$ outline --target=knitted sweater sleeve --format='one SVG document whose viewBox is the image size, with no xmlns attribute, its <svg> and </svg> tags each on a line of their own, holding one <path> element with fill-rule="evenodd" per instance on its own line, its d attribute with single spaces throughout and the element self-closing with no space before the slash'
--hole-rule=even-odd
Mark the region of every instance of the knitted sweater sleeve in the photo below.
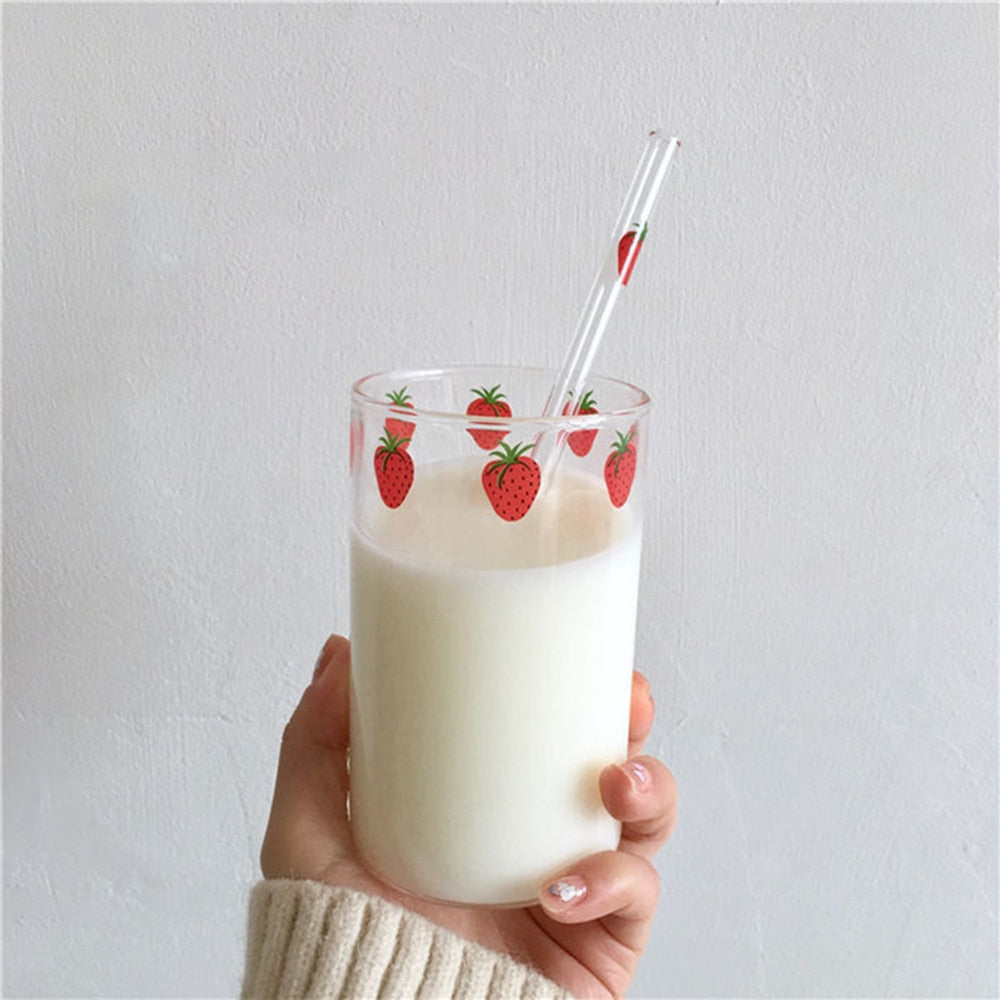
<svg viewBox="0 0 1000 1000">
<path fill-rule="evenodd" d="M 399 998 L 509 1000 L 516 998 L 571 1000 L 570 994 L 528 966 L 458 936 L 395 904 L 356 891 L 303 880 L 270 880 L 257 883 L 250 896 L 246 963 L 242 995 L 247 1000 L 262 998 L 332 998 L 356 1000 Z"/>
</svg>

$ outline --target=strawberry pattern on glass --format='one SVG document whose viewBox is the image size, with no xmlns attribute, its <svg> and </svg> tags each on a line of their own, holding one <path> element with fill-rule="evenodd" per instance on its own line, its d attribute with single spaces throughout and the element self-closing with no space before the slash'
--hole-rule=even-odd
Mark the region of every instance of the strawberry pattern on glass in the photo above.
<svg viewBox="0 0 1000 1000">
<path fill-rule="evenodd" d="M 374 456 L 374 469 L 379 493 L 385 505 L 391 509 L 398 508 L 404 501 L 412 485 L 414 478 L 414 462 L 406 448 L 409 438 L 398 438 L 388 433 L 379 439 L 379 443 Z"/>
<path fill-rule="evenodd" d="M 633 426 L 627 434 L 619 432 L 606 459 L 604 467 L 604 477 L 609 498 L 613 506 L 620 508 L 627 502 L 634 480 L 637 465 L 636 442 L 636 430 Z"/>
<path fill-rule="evenodd" d="M 384 424 L 385 434 L 403 440 L 401 447 L 406 448 L 413 436 L 416 426 L 415 422 L 397 417 L 387 417 Z M 407 391 L 407 387 L 405 386 L 400 389 L 388 392 L 386 396 L 394 405 L 394 412 L 398 412 L 397 408 L 414 410 L 414 405 Z"/>
<path fill-rule="evenodd" d="M 471 416 L 488 417 L 508 417 L 512 415 L 512 411 L 499 384 L 489 388 L 483 387 L 471 390 L 476 398 L 467 405 L 466 414 Z M 469 428 L 468 432 L 483 451 L 492 451 L 509 432 L 502 430 L 493 430 Z"/>
<path fill-rule="evenodd" d="M 585 457 L 590 451 L 597 434 L 597 429 L 571 431 L 568 436 L 568 444 L 573 453 L 580 457 Z M 563 416 L 571 413 L 580 414 L 594 414 L 599 412 L 591 391 L 587 389 L 582 396 L 578 405 L 574 407 L 571 402 L 567 402 L 563 409 Z"/>
<path fill-rule="evenodd" d="M 480 477 L 484 492 L 496 514 L 505 521 L 517 522 L 528 513 L 541 488 L 541 468 L 528 453 L 535 447 L 533 443 L 507 444 L 502 440 L 509 432 L 467 428 L 468 432 L 483 450 L 490 444 L 493 459 L 484 466 Z M 416 428 L 416 421 L 386 416 L 383 434 L 375 451 L 373 465 L 380 498 L 389 509 L 396 509 L 404 502 L 415 479 L 415 463 L 407 450 Z M 637 428 L 634 424 L 627 433 L 619 431 L 604 462 L 603 475 L 609 501 L 617 508 L 624 506 L 630 495 L 637 468 Z M 468 406 L 466 414 L 472 416 L 512 416 L 512 411 L 498 385 L 472 390 L 476 397 Z M 568 432 L 567 441 L 573 454 L 583 458 L 589 455 L 598 432 L 595 428 Z M 563 415 L 599 413 L 593 393 L 588 389 L 575 406 L 569 401 L 563 408 Z M 414 410 L 414 404 L 405 387 L 385 394 L 395 408 Z M 352 457 L 360 441 L 361 424 L 351 428 Z"/>
<path fill-rule="evenodd" d="M 518 521 L 526 515 L 539 491 L 541 483 L 541 473 L 538 463 L 526 453 L 533 448 L 532 442 L 513 446 L 501 441 L 498 448 L 490 453 L 497 458 L 485 466 L 481 476 L 482 485 L 493 509 L 505 521 Z"/>
</svg>

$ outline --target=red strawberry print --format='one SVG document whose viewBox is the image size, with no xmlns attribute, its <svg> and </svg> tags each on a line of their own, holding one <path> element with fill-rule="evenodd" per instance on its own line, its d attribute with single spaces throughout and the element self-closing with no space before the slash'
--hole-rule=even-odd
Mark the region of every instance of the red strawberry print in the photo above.
<svg viewBox="0 0 1000 1000">
<path fill-rule="evenodd" d="M 636 470 L 635 427 L 626 434 L 619 432 L 605 463 L 604 470 L 604 477 L 609 497 L 613 506 L 620 508 L 626 503 L 631 490 Z"/>
<path fill-rule="evenodd" d="M 635 223 L 620 239 L 618 245 L 618 269 L 623 286 L 627 285 L 643 242 L 646 237 L 648 226 L 644 224 L 640 232 L 638 223 Z M 633 253 L 632 248 L 634 242 L 636 245 Z M 631 260 L 628 258 L 631 252 Z"/>
<path fill-rule="evenodd" d="M 385 420 L 385 431 L 387 435 L 401 439 L 405 439 L 406 443 L 401 446 L 405 449 L 412 438 L 416 425 L 413 421 L 402 420 L 394 417 L 390 417 Z M 407 386 L 403 388 L 386 394 L 390 401 L 397 407 L 414 409 L 414 405 L 407 391 Z"/>
<path fill-rule="evenodd" d="M 502 442 L 491 454 L 497 456 L 496 460 L 488 463 L 484 468 L 481 477 L 484 490 L 495 512 L 504 520 L 513 522 L 521 519 L 527 514 L 540 488 L 541 478 L 540 468 L 535 460 L 524 454 L 535 445 L 531 443 L 512 446 Z"/>
<path fill-rule="evenodd" d="M 471 416 L 500 417 L 508 417 L 513 414 L 500 389 L 500 384 L 490 388 L 484 387 L 470 390 L 477 396 L 467 407 L 466 413 Z M 482 450 L 491 451 L 497 447 L 508 432 L 504 430 L 490 430 L 469 428 L 468 432 Z"/>
<path fill-rule="evenodd" d="M 399 507 L 405 499 L 414 480 L 414 466 L 412 458 L 405 449 L 406 439 L 397 438 L 389 433 L 379 439 L 379 445 L 374 454 L 374 469 L 379 492 L 386 506 L 393 509 Z"/>
<path fill-rule="evenodd" d="M 587 455 L 590 451 L 597 433 L 597 428 L 590 430 L 583 430 L 571 432 L 568 436 L 568 442 L 571 449 L 575 454 L 582 457 Z M 591 391 L 587 390 L 577 406 L 573 407 L 569 401 L 562 410 L 564 415 L 571 413 L 588 414 L 597 413 L 598 410 Z"/>
</svg>

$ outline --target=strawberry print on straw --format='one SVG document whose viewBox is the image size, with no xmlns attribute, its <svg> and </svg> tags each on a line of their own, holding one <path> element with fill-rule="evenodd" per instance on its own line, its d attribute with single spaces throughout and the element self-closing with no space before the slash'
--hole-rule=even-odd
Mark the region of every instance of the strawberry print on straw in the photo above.
<svg viewBox="0 0 1000 1000">
<path fill-rule="evenodd" d="M 568 442 L 571 449 L 576 455 L 582 457 L 587 455 L 590 451 L 597 433 L 597 429 L 571 431 L 568 436 Z M 584 394 L 575 408 L 571 402 L 567 402 L 563 409 L 563 416 L 571 413 L 586 414 L 595 414 L 598 410 L 591 391 L 587 390 Z"/>
<path fill-rule="evenodd" d="M 630 229 L 619 240 L 617 252 L 618 256 L 618 270 L 623 287 L 628 284 L 640 250 L 647 234 L 648 225 L 643 224 L 640 231 L 639 223 L 634 223 Z"/>
<path fill-rule="evenodd" d="M 503 519 L 511 522 L 519 520 L 527 514 L 540 488 L 541 474 L 538 463 L 525 453 L 535 446 L 531 443 L 512 445 L 503 442 L 491 453 L 497 459 L 485 465 L 481 478 L 483 488 L 495 512 Z"/>
<path fill-rule="evenodd" d="M 374 455 L 374 469 L 379 493 L 386 506 L 392 509 L 398 508 L 406 498 L 414 479 L 414 466 L 413 459 L 405 449 L 408 439 L 397 438 L 389 433 L 379 439 L 379 444 Z"/>
<path fill-rule="evenodd" d="M 466 410 L 467 415 L 481 417 L 510 417 L 512 413 L 499 384 L 490 388 L 484 387 L 470 390 L 477 396 L 468 406 Z M 508 432 L 504 430 L 495 430 L 468 428 L 468 432 L 483 451 L 491 451 L 496 448 Z"/>
<path fill-rule="evenodd" d="M 405 450 L 413 436 L 416 426 L 415 422 L 394 417 L 387 417 L 384 425 L 386 434 L 392 437 L 406 440 L 400 446 Z M 385 394 L 395 407 L 413 410 L 414 405 L 407 391 L 407 386 Z"/>
<path fill-rule="evenodd" d="M 609 497 L 613 506 L 620 509 L 628 499 L 634 480 L 637 461 L 635 435 L 635 426 L 626 434 L 618 431 L 617 437 L 605 462 L 604 477 Z"/>
</svg>

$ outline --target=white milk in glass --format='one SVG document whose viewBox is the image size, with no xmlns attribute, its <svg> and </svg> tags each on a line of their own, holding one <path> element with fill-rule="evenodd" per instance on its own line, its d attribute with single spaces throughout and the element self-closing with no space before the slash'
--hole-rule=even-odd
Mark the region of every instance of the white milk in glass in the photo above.
<svg viewBox="0 0 1000 1000">
<path fill-rule="evenodd" d="M 522 520 L 509 524 L 493 514 L 480 484 L 477 467 L 450 465 L 422 470 L 403 506 L 391 511 L 375 501 L 356 518 L 352 536 L 352 619 L 351 822 L 358 847 L 368 864 L 389 883 L 422 896 L 474 904 L 504 905 L 532 901 L 548 876 L 589 853 L 616 848 L 621 829 L 602 806 L 597 782 L 601 768 L 626 756 L 640 553 L 639 519 L 628 508 L 612 508 L 600 478 L 561 470 Z"/>
</svg>

